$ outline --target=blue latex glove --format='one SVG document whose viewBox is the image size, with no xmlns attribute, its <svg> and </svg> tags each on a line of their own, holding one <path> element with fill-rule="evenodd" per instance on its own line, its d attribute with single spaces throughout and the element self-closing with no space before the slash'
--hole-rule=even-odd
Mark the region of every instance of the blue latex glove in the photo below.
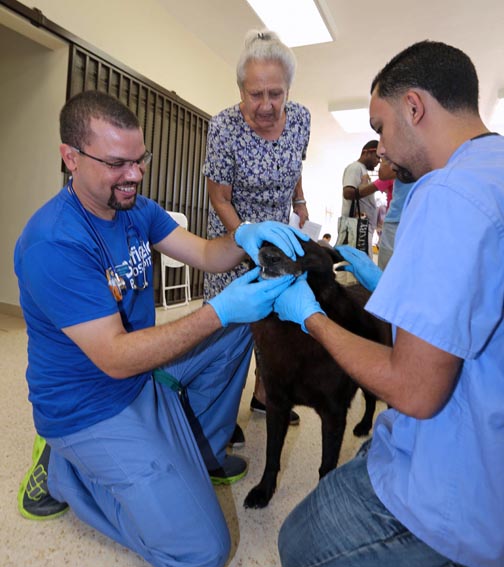
<svg viewBox="0 0 504 567">
<path fill-rule="evenodd" d="M 276 279 L 256 281 L 260 273 L 261 268 L 257 267 L 236 279 L 220 293 L 207 302 L 214 308 L 224 328 L 231 323 L 248 323 L 257 321 L 264 318 L 271 313 L 275 299 L 291 284 L 294 278 L 293 276 L 284 276 Z"/>
<path fill-rule="evenodd" d="M 309 237 L 293 227 L 274 221 L 267 221 L 259 223 L 242 224 L 236 230 L 234 236 L 236 244 L 245 250 L 250 257 L 258 264 L 258 252 L 264 241 L 268 241 L 282 250 L 290 259 L 295 260 L 296 256 L 303 256 L 304 252 L 298 238 L 307 241 Z"/>
<path fill-rule="evenodd" d="M 351 272 L 362 285 L 371 292 L 375 290 L 382 274 L 381 270 L 370 258 L 367 254 L 349 245 L 336 246 L 335 248 L 348 263 L 350 264 L 342 267 L 341 270 Z"/>
<path fill-rule="evenodd" d="M 274 305 L 274 310 L 282 321 L 291 321 L 300 325 L 302 330 L 306 333 L 308 332 L 305 326 L 305 320 L 313 314 L 318 312 L 326 315 L 320 306 L 306 280 L 307 276 L 306 273 L 301 276 L 276 299 Z"/>
</svg>

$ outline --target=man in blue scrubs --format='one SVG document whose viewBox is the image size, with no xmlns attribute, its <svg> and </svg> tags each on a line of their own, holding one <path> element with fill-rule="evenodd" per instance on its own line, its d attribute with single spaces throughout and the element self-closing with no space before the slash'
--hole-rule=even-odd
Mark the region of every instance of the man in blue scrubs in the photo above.
<svg viewBox="0 0 504 567">
<path fill-rule="evenodd" d="M 390 349 L 358 337 L 337 326 L 318 311 L 313 295 L 304 281 L 298 280 L 275 301 L 275 310 L 281 318 L 304 324 L 310 335 L 319 340 L 341 366 L 364 387 L 393 407 L 377 418 L 371 444 L 365 445 L 353 460 L 328 474 L 286 519 L 279 536 L 279 548 L 283 567 L 304 567 L 322 564 L 326 567 L 427 567 L 461 565 L 476 567 L 502 567 L 504 563 L 504 323 L 504 139 L 485 128 L 478 111 L 478 78 L 472 62 L 463 51 L 439 42 L 424 41 L 408 47 L 391 60 L 374 79 L 371 90 L 370 124 L 380 137 L 377 154 L 389 160 L 396 171 L 417 181 L 406 199 L 392 257 L 381 278 L 379 269 L 361 252 L 344 247 L 340 249 L 358 279 L 374 292 L 365 308 L 394 325 L 394 345 Z"/>
</svg>

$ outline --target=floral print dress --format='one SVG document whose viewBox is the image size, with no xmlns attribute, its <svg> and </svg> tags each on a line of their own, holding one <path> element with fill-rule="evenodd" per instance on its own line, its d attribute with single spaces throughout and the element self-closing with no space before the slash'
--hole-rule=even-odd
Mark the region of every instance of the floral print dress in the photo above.
<svg viewBox="0 0 504 567">
<path fill-rule="evenodd" d="M 286 122 L 281 136 L 276 140 L 267 140 L 256 134 L 245 121 L 238 104 L 221 112 L 211 119 L 208 132 L 206 157 L 203 169 L 204 175 L 216 183 L 232 186 L 232 203 L 241 221 L 257 222 L 272 220 L 288 223 L 291 207 L 293 192 L 302 172 L 302 162 L 305 158 L 310 134 L 310 113 L 305 107 L 297 103 L 288 101 L 285 106 Z M 221 291 L 234 279 L 249 269 L 249 265 L 245 262 L 228 272 L 215 274 L 205 273 L 204 284 L 204 299 L 208 300 Z M 226 230 L 210 203 L 207 234 L 210 239 L 226 233 Z"/>
</svg>

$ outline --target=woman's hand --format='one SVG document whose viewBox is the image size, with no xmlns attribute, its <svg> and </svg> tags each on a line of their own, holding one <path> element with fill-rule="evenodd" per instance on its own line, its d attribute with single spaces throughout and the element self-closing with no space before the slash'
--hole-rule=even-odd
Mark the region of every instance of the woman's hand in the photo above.
<svg viewBox="0 0 504 567">
<path fill-rule="evenodd" d="M 283 253 L 293 260 L 298 256 L 304 256 L 304 251 L 299 240 L 303 240 L 307 241 L 309 237 L 292 227 L 275 221 L 266 221 L 259 223 L 246 223 L 242 224 L 235 230 L 234 237 L 236 244 L 247 252 L 257 265 L 258 263 L 258 252 L 264 241 L 271 243 L 281 249 Z"/>
<path fill-rule="evenodd" d="M 302 228 L 307 220 L 309 219 L 309 216 L 307 208 L 306 203 L 302 204 L 293 205 L 293 211 L 298 215 L 299 219 L 299 227 Z"/>
</svg>

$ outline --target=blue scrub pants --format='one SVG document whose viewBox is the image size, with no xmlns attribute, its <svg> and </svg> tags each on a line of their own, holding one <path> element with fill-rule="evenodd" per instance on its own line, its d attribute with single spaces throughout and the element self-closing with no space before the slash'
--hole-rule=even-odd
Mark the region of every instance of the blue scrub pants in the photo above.
<svg viewBox="0 0 504 567">
<path fill-rule="evenodd" d="M 52 448 L 49 470 L 49 491 L 58 500 L 67 502 L 80 519 L 121 544 L 133 550 L 155 567 L 222 567 L 229 556 L 230 538 L 227 526 L 207 471 L 216 463 L 222 463 L 226 453 L 226 445 L 234 428 L 252 351 L 252 338 L 248 325 L 233 325 L 216 332 L 190 352 L 164 368 L 185 387 L 192 411 L 188 419 L 177 393 L 164 384 L 149 380 L 135 401 L 118 415 L 66 437 L 46 439 Z"/>
<path fill-rule="evenodd" d="M 374 492 L 367 471 L 367 455 L 370 445 L 370 440 L 363 445 L 354 459 L 324 476 L 313 492 L 306 497 L 287 517 L 279 533 L 279 550 L 282 567 L 454 567 L 461 567 L 439 554 L 416 537 L 385 508 Z"/>
</svg>

